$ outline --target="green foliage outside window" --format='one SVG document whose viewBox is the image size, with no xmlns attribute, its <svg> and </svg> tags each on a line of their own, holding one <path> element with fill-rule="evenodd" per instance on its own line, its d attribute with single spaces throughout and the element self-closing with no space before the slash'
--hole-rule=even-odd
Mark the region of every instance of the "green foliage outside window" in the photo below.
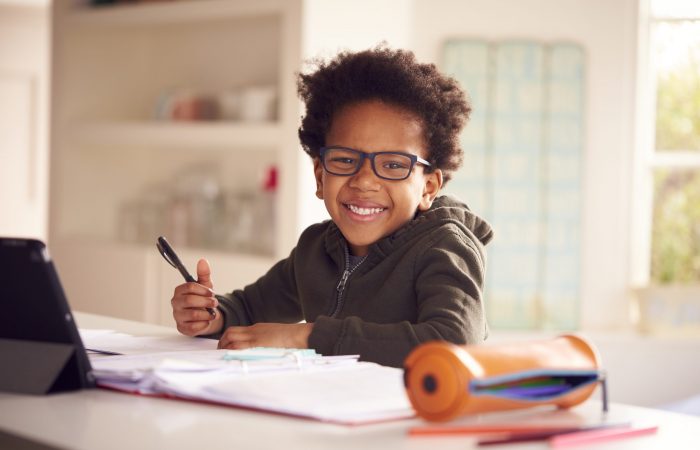
<svg viewBox="0 0 700 450">
<path fill-rule="evenodd" d="M 687 66 L 682 69 L 667 74 L 659 82 L 656 122 L 656 148 L 666 150 L 700 150 L 700 65 L 697 61 L 689 60 Z"/>
<path fill-rule="evenodd" d="M 659 23 L 655 31 L 656 41 L 657 79 L 656 104 L 656 149 L 661 150 L 700 150 L 700 20 L 695 20 L 676 23 Z"/>
<path fill-rule="evenodd" d="M 666 169 L 656 171 L 655 184 L 654 221 L 652 236 L 652 280 L 657 283 L 675 283 L 684 284 L 700 282 L 700 171 L 683 171 Z"/>
<path fill-rule="evenodd" d="M 700 21 L 660 23 L 657 28 L 657 58 L 660 64 L 657 70 L 656 151 L 687 151 L 700 152 Z M 652 281 L 658 283 L 676 283 L 681 284 L 700 283 L 700 168 L 655 169 L 651 269 Z"/>
<path fill-rule="evenodd" d="M 700 62 L 691 55 L 700 54 L 700 42 L 695 44 L 697 48 L 695 52 L 688 52 L 689 57 L 686 64 L 671 71 L 660 75 L 658 82 L 657 98 L 656 131 L 656 148 L 660 150 L 700 150 Z"/>
</svg>

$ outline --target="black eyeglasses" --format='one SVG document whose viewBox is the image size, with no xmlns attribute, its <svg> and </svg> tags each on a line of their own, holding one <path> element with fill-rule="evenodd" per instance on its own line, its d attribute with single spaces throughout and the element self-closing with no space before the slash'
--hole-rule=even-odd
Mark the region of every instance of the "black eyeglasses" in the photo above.
<svg viewBox="0 0 700 450">
<path fill-rule="evenodd" d="M 339 176 L 350 176 L 358 173 L 365 159 L 369 159 L 374 173 L 380 178 L 388 180 L 402 180 L 409 177 L 416 163 L 429 167 L 432 166 L 429 162 L 415 155 L 402 152 L 392 151 L 368 153 L 349 148 L 337 146 L 330 146 L 320 148 L 320 154 L 322 165 L 328 173 Z"/>
</svg>

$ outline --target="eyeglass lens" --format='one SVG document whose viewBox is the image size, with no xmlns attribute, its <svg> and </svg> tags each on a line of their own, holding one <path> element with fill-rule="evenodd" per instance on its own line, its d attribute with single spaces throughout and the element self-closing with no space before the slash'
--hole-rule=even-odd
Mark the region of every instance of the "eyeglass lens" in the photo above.
<svg viewBox="0 0 700 450">
<path fill-rule="evenodd" d="M 381 177 L 389 179 L 404 179 L 409 175 L 413 164 L 412 160 L 409 156 L 393 153 L 376 153 L 372 166 L 376 174 Z M 356 173 L 359 169 L 364 159 L 361 152 L 345 149 L 329 148 L 324 155 L 324 165 L 327 171 L 333 174 L 340 175 L 350 175 Z"/>
</svg>

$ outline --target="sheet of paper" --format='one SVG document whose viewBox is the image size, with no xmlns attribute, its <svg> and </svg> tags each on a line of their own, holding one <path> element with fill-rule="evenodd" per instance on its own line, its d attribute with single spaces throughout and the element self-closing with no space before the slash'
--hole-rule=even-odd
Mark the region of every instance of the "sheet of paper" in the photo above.
<svg viewBox="0 0 700 450">
<path fill-rule="evenodd" d="M 183 335 L 161 336 L 150 337 L 146 336 L 134 336 L 123 333 L 112 332 L 106 330 L 79 329 L 85 348 L 100 351 L 106 351 L 129 355 L 159 352 L 199 350 L 215 350 L 219 341 L 213 339 L 187 337 Z"/>
<path fill-rule="evenodd" d="M 314 352 L 298 352 L 293 350 L 281 352 L 277 349 L 250 349 L 246 350 L 206 350 L 175 352 L 162 352 L 146 354 L 119 355 L 91 360 L 94 375 L 101 381 L 138 381 L 145 377 L 157 376 L 161 373 L 202 372 L 222 370 L 237 374 L 323 369 L 332 366 L 355 364 L 357 360 L 357 355 L 332 356 L 324 357 Z M 267 358 L 255 358 L 253 357 L 267 354 Z M 268 356 L 276 352 L 278 356 L 274 358 Z M 236 359 L 243 356 L 247 358 Z"/>
<path fill-rule="evenodd" d="M 95 359 L 91 359 L 92 371 L 99 381 L 109 380 L 132 381 L 137 381 L 149 375 L 158 367 L 165 364 L 176 367 L 177 371 L 207 371 L 229 366 L 229 362 L 223 359 L 228 350 L 203 350 L 198 351 L 172 352 L 163 352 L 147 354 L 119 355 Z"/>
<path fill-rule="evenodd" d="M 87 339 L 96 339 L 102 336 L 109 334 L 115 333 L 115 331 L 110 329 L 84 329 L 80 328 L 79 331 L 80 336 L 83 341 Z"/>
<path fill-rule="evenodd" d="M 351 366 L 337 367 L 330 370 L 304 371 L 231 378 L 217 382 L 208 382 L 200 395 L 211 401 L 226 403 L 313 418 L 318 420 L 343 423 L 362 423 L 411 417 L 415 414 L 406 395 L 403 384 L 403 370 L 381 366 L 371 363 L 358 363 Z"/>
</svg>

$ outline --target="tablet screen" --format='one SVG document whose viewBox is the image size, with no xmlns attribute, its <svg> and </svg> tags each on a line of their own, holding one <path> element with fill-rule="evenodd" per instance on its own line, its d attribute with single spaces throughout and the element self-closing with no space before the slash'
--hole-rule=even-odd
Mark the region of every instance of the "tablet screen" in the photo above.
<svg viewBox="0 0 700 450">
<path fill-rule="evenodd" d="M 73 388 L 91 386 L 90 365 L 56 271 L 45 245 L 41 241 L 30 239 L 0 238 L 0 307 L 0 336 L 5 346 L 17 341 L 28 341 L 38 343 L 67 344 L 74 346 L 75 352 L 65 369 L 76 374 L 61 374 Z"/>
</svg>

